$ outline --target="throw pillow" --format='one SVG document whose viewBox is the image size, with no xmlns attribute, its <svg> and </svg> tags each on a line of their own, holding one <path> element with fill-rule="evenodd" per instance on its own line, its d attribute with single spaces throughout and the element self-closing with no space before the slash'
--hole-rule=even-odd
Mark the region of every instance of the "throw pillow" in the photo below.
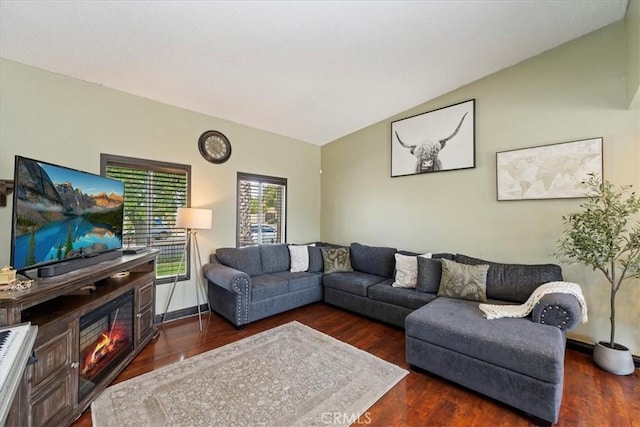
<svg viewBox="0 0 640 427">
<path fill-rule="evenodd" d="M 459 263 L 445 259 L 441 259 L 442 267 L 442 273 L 440 285 L 437 295 L 456 298 L 484 302 L 486 302 L 486 282 L 489 265 L 468 265 Z"/>
<path fill-rule="evenodd" d="M 326 274 L 336 272 L 349 272 L 353 270 L 350 259 L 350 248 L 342 247 L 336 248 L 322 248 L 322 252 L 324 268 L 324 273 Z"/>
<path fill-rule="evenodd" d="M 304 245 L 289 245 L 290 259 L 290 272 L 306 272 L 309 268 L 309 250 L 308 246 Z"/>
<path fill-rule="evenodd" d="M 309 246 L 308 250 L 309 252 L 309 265 L 308 272 L 323 272 L 323 259 L 321 249 L 320 247 L 313 246 Z"/>
<path fill-rule="evenodd" d="M 395 279 L 391 286 L 402 288 L 416 288 L 418 272 L 418 256 L 410 256 L 397 253 L 395 255 L 395 262 L 396 266 Z M 419 257 L 430 258 L 432 254 L 428 253 Z"/>
<path fill-rule="evenodd" d="M 420 292 L 431 293 L 437 294 L 440 285 L 442 270 L 442 265 L 440 259 L 434 259 L 437 254 L 433 254 L 431 258 L 418 257 L 418 270 L 416 290 Z"/>
</svg>

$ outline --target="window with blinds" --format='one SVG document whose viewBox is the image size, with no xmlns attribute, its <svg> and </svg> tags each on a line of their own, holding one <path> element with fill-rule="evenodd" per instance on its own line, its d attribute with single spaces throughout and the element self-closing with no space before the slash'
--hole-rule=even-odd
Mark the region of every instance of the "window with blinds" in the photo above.
<svg viewBox="0 0 640 427">
<path fill-rule="evenodd" d="M 239 172 L 237 176 L 237 236 L 236 243 L 237 247 L 249 246 L 261 244 L 282 243 L 286 242 L 286 195 L 287 179 L 243 173 Z"/>
<path fill-rule="evenodd" d="M 103 154 L 101 154 L 101 174 L 125 182 L 125 193 L 123 235 L 123 244 L 125 248 L 142 246 L 160 250 L 157 260 L 156 275 L 159 283 L 171 282 L 178 273 L 180 281 L 189 278 L 189 249 L 185 261 L 180 265 L 186 239 L 186 229 L 175 228 L 177 208 L 189 206 L 191 166 Z"/>
</svg>

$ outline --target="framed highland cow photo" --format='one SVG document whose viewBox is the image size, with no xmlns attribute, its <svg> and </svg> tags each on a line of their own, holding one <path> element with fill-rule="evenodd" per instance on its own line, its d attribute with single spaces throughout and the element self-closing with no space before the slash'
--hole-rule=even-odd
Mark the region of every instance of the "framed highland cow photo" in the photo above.
<svg viewBox="0 0 640 427">
<path fill-rule="evenodd" d="M 435 172 L 473 168 L 475 167 L 475 98 L 460 103 L 392 122 L 391 127 L 391 177 L 396 177 Z"/>
</svg>

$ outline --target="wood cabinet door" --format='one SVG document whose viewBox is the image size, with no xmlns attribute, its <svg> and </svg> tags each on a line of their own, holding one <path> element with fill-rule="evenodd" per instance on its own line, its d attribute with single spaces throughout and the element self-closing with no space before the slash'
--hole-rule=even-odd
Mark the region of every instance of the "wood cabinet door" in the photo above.
<svg viewBox="0 0 640 427">
<path fill-rule="evenodd" d="M 76 320 L 64 325 L 61 331 L 53 328 L 43 328 L 38 332 L 43 334 L 34 349 L 38 361 L 28 368 L 28 376 L 30 395 L 28 400 L 29 412 L 29 425 L 36 426 L 56 425 L 58 420 L 63 419 L 71 413 L 77 404 L 77 394 L 78 322 Z"/>
<path fill-rule="evenodd" d="M 154 282 L 152 281 L 136 288 L 136 324 L 135 339 L 136 347 L 151 334 L 154 333 L 153 327 L 155 313 L 154 315 L 155 293 Z"/>
</svg>

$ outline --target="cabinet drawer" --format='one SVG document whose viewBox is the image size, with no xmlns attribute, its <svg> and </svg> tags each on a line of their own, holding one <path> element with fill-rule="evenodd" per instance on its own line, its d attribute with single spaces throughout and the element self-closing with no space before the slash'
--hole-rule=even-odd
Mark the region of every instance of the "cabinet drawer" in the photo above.
<svg viewBox="0 0 640 427">
<path fill-rule="evenodd" d="M 143 285 L 137 289 L 137 312 L 142 312 L 146 308 L 154 303 L 154 293 L 153 282 L 149 282 L 148 284 Z"/>
<path fill-rule="evenodd" d="M 31 386 L 35 389 L 50 376 L 61 370 L 68 370 L 72 362 L 73 356 L 73 331 L 71 328 L 62 333 L 53 337 L 48 341 L 38 346 L 34 349 L 37 358 L 37 362 L 33 366 L 31 381 Z"/>
</svg>

